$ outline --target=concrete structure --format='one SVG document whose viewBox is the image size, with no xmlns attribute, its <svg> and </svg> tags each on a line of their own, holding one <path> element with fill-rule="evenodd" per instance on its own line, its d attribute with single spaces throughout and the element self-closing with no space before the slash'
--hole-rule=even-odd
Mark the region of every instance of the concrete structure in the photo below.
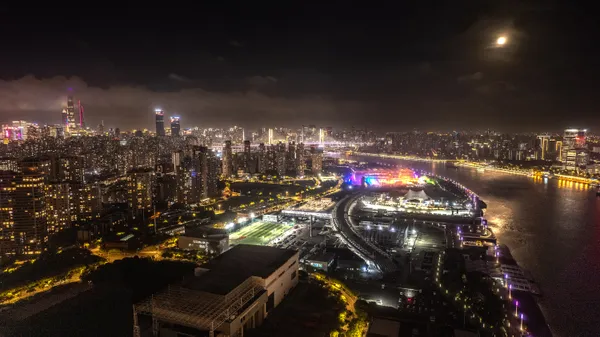
<svg viewBox="0 0 600 337">
<path fill-rule="evenodd" d="M 179 237 L 178 242 L 178 246 L 180 249 L 191 250 L 201 250 L 211 254 L 221 254 L 229 249 L 229 234 L 213 229 L 208 230 L 198 229 L 186 229 L 184 234 Z"/>
<path fill-rule="evenodd" d="M 320 270 L 326 272 L 330 271 L 334 261 L 335 255 L 334 253 L 325 253 L 310 258 L 305 260 L 305 264 L 309 270 L 312 269 L 316 270 Z"/>
<path fill-rule="evenodd" d="M 152 331 L 154 336 L 192 336 L 207 331 L 209 336 L 244 336 L 244 331 L 259 326 L 272 309 L 278 305 L 298 282 L 298 252 L 266 246 L 238 245 L 198 268 L 195 277 L 185 280 L 180 284 L 170 286 L 165 290 L 156 294 L 142 302 L 134 305 L 134 336 L 141 336 L 138 314 L 152 315 Z"/>
</svg>

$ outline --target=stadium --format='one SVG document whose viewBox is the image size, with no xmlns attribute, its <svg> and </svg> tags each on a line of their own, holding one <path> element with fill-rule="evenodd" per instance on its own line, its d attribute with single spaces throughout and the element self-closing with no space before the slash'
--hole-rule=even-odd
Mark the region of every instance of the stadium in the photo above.
<svg viewBox="0 0 600 337">
<path fill-rule="evenodd" d="M 230 245 L 246 244 L 255 245 L 266 245 L 289 230 L 290 230 L 294 227 L 289 224 L 285 224 L 260 221 L 256 221 L 234 232 L 230 233 L 229 240 Z"/>
</svg>

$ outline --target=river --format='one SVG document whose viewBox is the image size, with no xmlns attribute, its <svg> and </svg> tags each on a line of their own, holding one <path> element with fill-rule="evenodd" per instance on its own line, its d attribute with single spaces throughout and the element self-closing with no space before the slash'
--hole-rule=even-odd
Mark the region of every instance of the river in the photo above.
<svg viewBox="0 0 600 337">
<path fill-rule="evenodd" d="M 454 179 L 477 193 L 488 205 L 486 216 L 501 243 L 507 245 L 522 268 L 529 270 L 540 285 L 544 294 L 539 303 L 553 334 L 560 337 L 575 336 L 600 336 L 600 325 L 597 320 L 600 309 L 600 197 L 596 197 L 595 189 L 580 184 L 552 179 L 546 180 L 489 171 L 481 172 L 470 168 L 448 169 L 443 163 L 413 162 L 362 156 L 361 160 L 375 162 L 394 162 L 425 170 Z"/>
</svg>

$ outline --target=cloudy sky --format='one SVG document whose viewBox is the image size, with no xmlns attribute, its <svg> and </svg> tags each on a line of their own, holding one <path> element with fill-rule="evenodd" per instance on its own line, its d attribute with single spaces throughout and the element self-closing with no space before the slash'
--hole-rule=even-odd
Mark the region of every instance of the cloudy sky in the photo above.
<svg viewBox="0 0 600 337">
<path fill-rule="evenodd" d="M 599 73 L 598 20 L 585 9 L 564 3 L 504 1 L 460 0 L 433 5 L 420 2 L 408 5 L 388 1 L 386 6 L 350 7 L 345 1 L 311 6 L 286 2 L 276 6 L 271 2 L 221 2 L 207 6 L 164 8 L 50 9 L 0 8 L 0 30 L 5 33 L 0 51 L 0 122 L 18 118 L 58 124 L 68 88 L 85 104 L 88 124 L 127 128 L 151 127 L 155 106 L 182 117 L 182 126 L 296 126 L 307 123 L 338 127 L 365 126 L 384 131 L 490 128 L 508 131 L 559 130 L 570 125 L 600 129 L 596 83 Z M 500 48 L 494 42 L 500 36 L 507 36 L 507 43 Z"/>
</svg>

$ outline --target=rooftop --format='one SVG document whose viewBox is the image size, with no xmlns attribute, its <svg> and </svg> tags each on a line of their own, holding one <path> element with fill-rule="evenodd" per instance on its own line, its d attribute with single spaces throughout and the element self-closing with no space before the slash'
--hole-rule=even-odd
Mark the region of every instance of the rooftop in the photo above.
<svg viewBox="0 0 600 337">
<path fill-rule="evenodd" d="M 194 290 L 223 295 L 227 294 L 251 276 L 255 276 L 265 278 L 269 276 L 297 253 L 297 251 L 265 246 L 249 245 L 240 244 L 235 246 L 229 250 L 203 265 L 202 264 L 201 268 L 210 270 L 198 276 L 184 281 L 183 287 Z"/>
</svg>

